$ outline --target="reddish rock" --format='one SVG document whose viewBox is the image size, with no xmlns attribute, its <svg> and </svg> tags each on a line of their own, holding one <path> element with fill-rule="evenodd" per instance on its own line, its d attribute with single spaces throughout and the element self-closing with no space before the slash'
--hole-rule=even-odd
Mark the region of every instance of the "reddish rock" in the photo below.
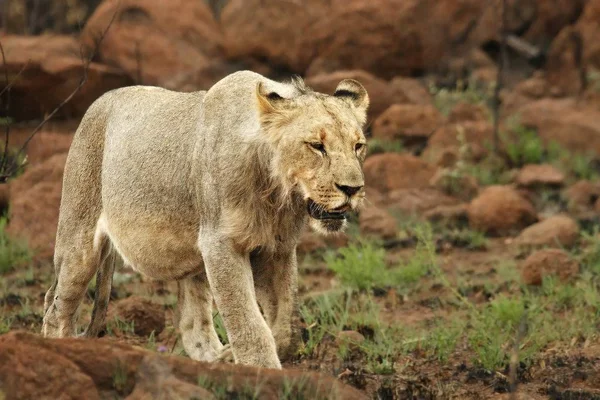
<svg viewBox="0 0 600 400">
<path fill-rule="evenodd" d="M 436 168 L 430 164 L 414 156 L 407 154 L 387 153 L 373 155 L 364 162 L 364 171 L 366 184 L 383 193 L 387 193 L 396 189 L 423 188 L 429 186 L 429 182 L 435 172 Z"/>
<path fill-rule="evenodd" d="M 3 398 L 21 400 L 45 398 L 49 399 L 80 399 L 83 395 L 87 399 L 100 399 L 94 380 L 80 368 L 76 361 L 63 356 L 53 349 L 49 349 L 39 345 L 32 345 L 22 338 L 30 339 L 36 337 L 32 334 L 14 332 L 0 337 L 0 391 Z"/>
<path fill-rule="evenodd" d="M 135 380 L 137 382 L 133 391 L 127 398 L 127 400 L 136 400 L 157 399 L 165 400 L 174 399 L 197 399 L 216 400 L 217 398 L 207 389 L 177 378 L 173 373 L 168 363 L 164 361 L 161 357 L 154 354 L 150 354 L 144 357 L 137 372 Z M 210 389 L 210 382 L 203 383 Z M 198 381 L 203 381 L 200 377 Z"/>
<path fill-rule="evenodd" d="M 394 190 L 387 195 L 385 201 L 385 205 L 391 209 L 401 212 L 408 215 L 421 215 L 433 209 L 444 206 L 454 206 L 460 204 L 460 200 L 454 197 L 450 196 L 439 190 L 430 187 L 425 188 L 403 189 Z"/>
<path fill-rule="evenodd" d="M 526 246 L 540 246 L 558 247 L 560 248 L 573 246 L 576 242 L 579 236 L 579 227 L 576 221 L 570 217 L 565 215 L 555 215 L 530 226 L 523 230 L 516 240 L 520 244 Z"/>
<path fill-rule="evenodd" d="M 439 163 L 446 153 L 453 152 L 459 155 L 459 151 L 461 144 L 460 137 L 464 138 L 462 145 L 467 144 L 469 149 L 469 158 L 476 161 L 482 159 L 488 152 L 487 148 L 493 141 L 493 128 L 489 122 L 479 121 L 469 121 L 461 123 L 445 125 L 436 130 L 429 140 L 426 148 L 423 154 L 423 158 L 433 163 Z"/>
<path fill-rule="evenodd" d="M 484 189 L 469 205 L 468 209 L 469 223 L 472 228 L 483 232 L 495 235 L 507 235 L 524 228 L 537 221 L 537 216 L 535 210 L 531 204 L 521 196 L 512 187 L 506 186 L 491 186 Z"/>
<path fill-rule="evenodd" d="M 397 102 L 402 103 L 409 101 L 402 94 L 394 90 L 386 81 L 382 80 L 367 72 L 360 70 L 348 70 L 346 71 L 335 71 L 337 72 L 309 76 L 306 80 L 307 85 L 319 92 L 333 94 L 340 81 L 344 79 L 354 79 L 360 82 L 365 88 L 369 95 L 370 103 L 368 111 L 368 119 L 371 121 L 381 114 L 392 104 Z"/>
<path fill-rule="evenodd" d="M 384 209 L 371 205 L 360 210 L 359 219 L 360 232 L 366 235 L 373 235 L 385 239 L 389 239 L 395 237 L 397 232 L 397 221 L 391 214 Z"/>
<path fill-rule="evenodd" d="M 112 324 L 117 319 L 128 323 L 132 323 L 134 332 L 137 336 L 148 337 L 153 331 L 157 336 L 162 332 L 165 326 L 165 313 L 162 305 L 153 303 L 149 300 L 138 296 L 130 296 L 125 299 L 111 303 L 107 316 L 107 320 L 108 324 Z"/>
<path fill-rule="evenodd" d="M 390 85 L 396 94 L 396 99 L 407 99 L 406 103 L 421 105 L 433 105 L 432 97 L 428 89 L 417 79 L 398 76 L 390 80 Z"/>
<path fill-rule="evenodd" d="M 36 259 L 51 259 L 53 254 L 61 195 L 64 165 L 66 161 L 66 153 L 61 153 L 53 156 L 39 164 L 30 166 L 23 174 L 10 183 L 10 208 L 8 232 L 13 236 L 26 239 L 29 245 L 35 252 Z"/>
<path fill-rule="evenodd" d="M 398 104 L 394 104 L 384 111 L 374 122 L 372 128 L 372 134 L 374 138 L 385 140 L 399 140 L 407 147 L 424 144 L 434 131 L 443 124 L 444 118 L 436 108 L 430 105 Z"/>
<path fill-rule="evenodd" d="M 520 122 L 523 126 L 536 129 L 540 137 L 547 144 L 554 141 L 570 151 L 587 154 L 593 152 L 600 155 L 600 126 L 598 122 L 600 118 L 600 112 L 596 109 L 577 103 L 574 99 L 544 99 L 529 104 L 523 107 L 520 114 Z"/>
<path fill-rule="evenodd" d="M 43 131 L 36 134 L 26 148 L 27 156 L 27 163 L 30 165 L 38 164 L 57 154 L 67 153 L 70 147 L 73 137 L 74 132 L 70 132 L 66 133 L 62 132 Z"/>
<path fill-rule="evenodd" d="M 548 164 L 530 164 L 524 166 L 518 173 L 515 180 L 518 186 L 524 187 L 557 186 L 561 186 L 565 183 L 565 178 L 564 174 L 553 166 Z"/>
<path fill-rule="evenodd" d="M 454 226 L 465 225 L 468 221 L 468 204 L 458 204 L 456 205 L 442 205 L 431 209 L 424 213 L 423 217 L 432 222 L 441 223 L 448 226 Z"/>
<path fill-rule="evenodd" d="M 6 58 L 6 66 L 10 76 L 15 76 L 22 70 L 22 74 L 15 81 L 11 91 L 10 116 L 18 120 L 40 119 L 53 110 L 75 91 L 83 76 L 83 63 L 79 44 L 75 38 L 68 36 L 43 35 L 39 36 L 9 36 L 1 38 Z M 105 92 L 132 83 L 121 70 L 94 62 L 89 65 L 86 82 L 73 98 L 60 109 L 57 116 L 81 116 L 92 102 Z M 2 79 L 0 91 L 5 83 Z"/>
<path fill-rule="evenodd" d="M 89 50 L 94 48 L 96 40 L 105 30 L 114 16 L 114 20 L 103 40 L 98 52 L 98 59 L 104 63 L 118 67 L 127 73 L 130 78 L 140 84 L 155 85 L 178 90 L 191 90 L 206 89 L 219 79 L 231 71 L 223 60 L 223 38 L 221 30 L 209 7 L 203 1 L 175 0 L 167 2 L 160 0 L 111 0 L 102 2 L 89 19 L 81 35 L 81 40 Z"/>
<path fill-rule="evenodd" d="M 554 39 L 548 53 L 546 64 L 546 78 L 549 84 L 556 93 L 562 95 L 575 95 L 581 93 L 584 88 L 584 84 L 581 73 L 583 60 L 581 55 L 582 49 L 581 39 L 575 27 L 569 26 L 561 31 L 559 35 Z"/>
<path fill-rule="evenodd" d="M 600 198 L 600 183 L 583 180 L 574 184 L 566 189 L 563 195 L 567 201 L 567 207 L 570 213 L 581 214 L 593 210 L 595 204 Z"/>
<path fill-rule="evenodd" d="M 333 1 L 326 18 L 319 18 L 305 34 L 302 52 L 308 59 L 312 59 L 309 70 L 325 71 L 329 72 L 348 67 L 364 69 L 387 79 L 399 74 L 408 75 L 419 73 L 436 65 L 455 48 L 457 43 L 464 43 L 485 6 L 482 2 L 473 0 L 462 1 L 402 0 L 382 1 L 354 0 L 352 1 Z"/>
<path fill-rule="evenodd" d="M 587 0 L 585 3 L 585 7 L 575 26 L 581 36 L 583 44 L 582 48 L 584 60 L 587 65 L 600 69 L 600 44 L 598 40 L 600 33 L 600 26 L 598 22 L 600 19 L 600 0 Z"/>
<path fill-rule="evenodd" d="M 319 19 L 328 19 L 336 3 L 326 3 L 316 0 L 309 0 L 301 2 L 270 0 L 229 0 L 221 12 L 220 21 L 224 31 L 226 52 L 228 57 L 235 60 L 254 58 L 266 59 L 268 63 L 284 66 L 299 74 L 305 71 L 310 61 L 310 55 L 301 55 L 301 43 L 306 37 L 311 35 L 311 25 Z"/>
<path fill-rule="evenodd" d="M 558 276 L 561 280 L 565 281 L 577 275 L 579 271 L 579 264 L 568 255 L 565 251 L 558 249 L 544 249 L 531 254 L 523 263 L 521 267 L 521 278 L 523 282 L 528 285 L 540 285 L 544 277 L 554 275 Z"/>
<path fill-rule="evenodd" d="M 448 123 L 460 123 L 468 121 L 489 121 L 489 113 L 483 106 L 464 102 L 460 102 L 453 107 L 448 116 Z"/>
<path fill-rule="evenodd" d="M 66 339 L 45 339 L 38 335 L 17 331 L 0 336 L 0 388 L 8 399 L 60 398 L 68 399 L 95 398 L 114 398 L 132 392 L 136 397 L 145 394 L 145 398 L 174 398 L 165 395 L 169 393 L 179 394 L 186 393 L 204 394 L 200 387 L 192 392 L 190 385 L 196 386 L 201 381 L 210 387 L 209 391 L 215 394 L 225 389 L 234 397 L 244 397 L 249 388 L 262 399 L 279 399 L 284 388 L 304 398 L 367 399 L 364 394 L 328 376 L 291 369 L 280 370 L 262 369 L 231 364 L 199 362 L 183 357 L 157 355 L 149 351 L 113 340 L 72 338 Z M 160 388 L 152 381 L 161 380 L 168 386 Z M 176 381 L 182 382 L 185 387 L 178 390 Z"/>
</svg>

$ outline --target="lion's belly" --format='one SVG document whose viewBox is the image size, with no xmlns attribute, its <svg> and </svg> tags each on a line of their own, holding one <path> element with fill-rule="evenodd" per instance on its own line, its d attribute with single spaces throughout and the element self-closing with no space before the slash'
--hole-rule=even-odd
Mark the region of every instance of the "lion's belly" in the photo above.
<svg viewBox="0 0 600 400">
<path fill-rule="evenodd" d="M 125 218 L 121 215 L 118 220 L 109 218 L 104 215 L 100 218 L 98 229 L 108 235 L 113 245 L 126 263 L 135 270 L 151 278 L 159 280 L 173 280 L 182 278 L 200 271 L 203 267 L 201 255 L 197 247 L 197 232 L 193 228 L 180 225 L 174 226 L 171 221 L 154 218 L 150 221 L 146 221 L 142 218 Z"/>
</svg>

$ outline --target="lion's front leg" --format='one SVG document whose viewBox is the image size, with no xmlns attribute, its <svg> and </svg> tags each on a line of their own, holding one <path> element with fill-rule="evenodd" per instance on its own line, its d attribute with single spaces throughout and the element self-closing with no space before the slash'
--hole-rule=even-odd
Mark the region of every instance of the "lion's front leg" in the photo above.
<svg viewBox="0 0 600 400">
<path fill-rule="evenodd" d="M 236 363 L 278 369 L 282 368 L 279 360 L 273 335 L 261 313 L 257 302 L 254 288 L 252 271 L 248 255 L 239 253 L 232 245 L 228 239 L 212 238 L 203 239 L 201 234 L 199 245 L 202 254 L 209 283 L 218 309 L 222 317 L 227 333 L 233 354 Z"/>
<path fill-rule="evenodd" d="M 258 301 L 272 331 L 276 342 L 278 354 L 281 360 L 288 359 L 296 352 L 299 342 L 299 335 L 293 323 L 297 313 L 297 264 L 295 247 L 287 251 L 282 251 L 271 257 L 257 257 L 253 262 L 255 286 Z"/>
</svg>

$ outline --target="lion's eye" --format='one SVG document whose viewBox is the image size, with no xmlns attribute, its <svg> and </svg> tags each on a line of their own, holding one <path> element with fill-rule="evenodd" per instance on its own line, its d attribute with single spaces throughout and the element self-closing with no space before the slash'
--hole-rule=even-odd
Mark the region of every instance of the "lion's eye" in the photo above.
<svg viewBox="0 0 600 400">
<path fill-rule="evenodd" d="M 358 152 L 362 150 L 364 148 L 365 144 L 363 143 L 357 143 L 355 146 L 355 151 Z"/>
<path fill-rule="evenodd" d="M 321 153 L 326 154 L 325 147 L 323 143 L 313 142 L 315 143 L 309 143 L 310 146 L 316 150 L 320 151 Z"/>
</svg>

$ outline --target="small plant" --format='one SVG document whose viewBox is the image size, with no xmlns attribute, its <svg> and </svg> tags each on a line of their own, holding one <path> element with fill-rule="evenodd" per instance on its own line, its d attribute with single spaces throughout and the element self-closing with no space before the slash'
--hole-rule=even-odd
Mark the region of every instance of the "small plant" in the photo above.
<svg viewBox="0 0 600 400">
<path fill-rule="evenodd" d="M 490 96 L 490 90 L 494 89 L 490 86 L 486 91 L 480 88 L 475 81 L 458 81 L 456 89 L 439 88 L 433 85 L 430 85 L 429 90 L 433 97 L 434 105 L 442 114 L 447 116 L 458 103 L 467 103 L 479 105 L 486 105 Z"/>
<path fill-rule="evenodd" d="M 445 321 L 437 324 L 437 325 L 429 334 L 426 339 L 422 344 L 422 346 L 428 353 L 436 358 L 443 363 L 447 362 L 450 355 L 454 351 L 463 331 L 465 328 L 464 324 L 460 321 Z"/>
<path fill-rule="evenodd" d="M 125 393 L 127 389 L 128 381 L 127 369 L 122 364 L 122 363 L 118 360 L 113 373 L 113 388 L 119 393 Z"/>
<path fill-rule="evenodd" d="M 8 236 L 6 229 L 7 221 L 6 217 L 0 217 L 0 274 L 6 273 L 12 270 L 16 266 L 25 264 L 31 260 L 32 255 L 28 247 L 24 242 L 15 240 Z"/>
<path fill-rule="evenodd" d="M 4 317 L 3 315 L 1 318 L 0 316 L 0 335 L 4 334 L 10 331 L 10 330 L 12 326 L 13 318 L 9 316 Z"/>
<path fill-rule="evenodd" d="M 488 241 L 484 233 L 479 231 L 467 228 L 449 230 L 443 233 L 443 238 L 458 247 L 463 247 L 470 250 L 486 250 L 488 243 Z"/>
<path fill-rule="evenodd" d="M 501 140 L 507 155 L 510 161 L 513 166 L 522 166 L 526 164 L 537 164 L 543 162 L 546 157 L 546 150 L 544 145 L 536 130 L 531 128 L 526 127 L 520 124 L 515 117 L 509 121 L 509 125 L 511 133 L 509 135 L 505 132 L 501 134 Z"/>
<path fill-rule="evenodd" d="M 214 322 L 215 329 L 220 340 L 222 344 L 229 344 L 226 330 L 222 318 L 218 312 L 213 316 L 213 324 Z"/>
<path fill-rule="evenodd" d="M 106 328 L 109 335 L 114 335 L 115 333 L 126 334 L 133 334 L 135 331 L 135 322 L 133 321 L 129 322 L 122 319 L 118 316 L 115 316 L 113 320 L 108 322 Z"/>
<path fill-rule="evenodd" d="M 375 138 L 371 138 L 368 142 L 368 154 L 371 155 L 383 153 L 402 153 L 404 150 L 403 144 L 399 141 L 395 140 L 384 140 Z"/>
<path fill-rule="evenodd" d="M 337 254 L 327 254 L 325 258 L 328 267 L 336 273 L 340 278 L 343 283 L 351 287 L 363 290 L 384 286 L 388 283 L 388 273 L 385 262 L 385 253 L 384 249 L 370 242 L 362 242 L 364 243 L 352 244 L 347 247 L 339 249 Z"/>
</svg>

